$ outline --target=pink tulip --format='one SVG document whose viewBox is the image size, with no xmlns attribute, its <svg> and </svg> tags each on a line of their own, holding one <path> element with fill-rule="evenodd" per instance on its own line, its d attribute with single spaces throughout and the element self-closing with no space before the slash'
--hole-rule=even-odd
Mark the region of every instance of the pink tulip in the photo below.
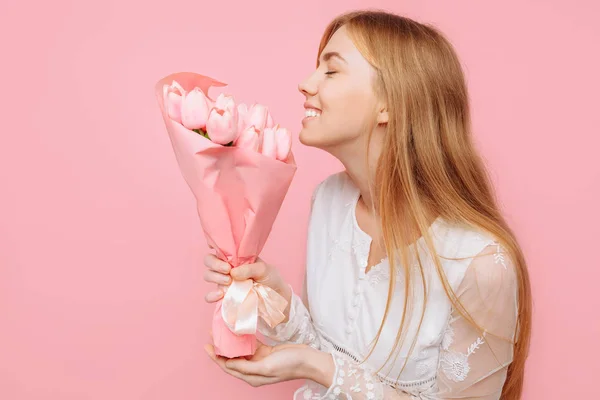
<svg viewBox="0 0 600 400">
<path fill-rule="evenodd" d="M 221 93 L 217 98 L 215 102 L 214 107 L 221 110 L 228 111 L 233 115 L 237 113 L 237 109 L 234 98 L 231 96 Z"/>
<path fill-rule="evenodd" d="M 211 141 L 223 145 L 227 144 L 236 139 L 238 135 L 237 130 L 237 118 L 228 111 L 219 109 L 215 107 L 210 112 L 206 125 L 208 135 Z"/>
<path fill-rule="evenodd" d="M 182 96 L 172 92 L 167 94 L 167 112 L 169 117 L 173 120 L 179 123 L 182 123 L 181 116 Z"/>
<path fill-rule="evenodd" d="M 186 93 L 182 86 L 174 80 L 170 85 L 163 85 L 163 99 L 168 116 L 173 120 L 181 124 L 181 112 L 182 100 Z"/>
<path fill-rule="evenodd" d="M 270 128 L 274 127 L 274 125 L 275 125 L 272 117 L 269 111 L 267 111 L 267 119 L 265 127 Z"/>
<path fill-rule="evenodd" d="M 246 123 L 246 121 L 248 113 L 248 108 L 246 104 L 242 103 L 240 104 L 239 104 L 237 108 L 238 112 L 238 131 L 240 134 L 245 131 L 248 127 Z"/>
<path fill-rule="evenodd" d="M 246 119 L 246 126 L 254 126 L 258 131 L 262 132 L 265 128 L 267 124 L 268 120 L 268 110 L 266 106 L 259 104 L 254 104 L 248 111 Z"/>
<path fill-rule="evenodd" d="M 275 133 L 276 151 L 276 157 L 278 160 L 285 161 L 287 158 L 291 149 L 291 143 L 292 141 L 291 132 L 285 128 L 278 128 Z"/>
<path fill-rule="evenodd" d="M 255 128 L 251 126 L 246 129 L 241 133 L 236 141 L 235 146 L 242 148 L 244 148 L 258 152 L 259 148 L 259 137 L 258 133 Z"/>
<path fill-rule="evenodd" d="M 202 129 L 206 126 L 209 114 L 212 107 L 212 101 L 206 96 L 202 90 L 198 88 L 195 88 L 183 98 L 181 110 L 181 119 L 184 126 L 189 129 Z"/>
<path fill-rule="evenodd" d="M 276 127 L 271 128 L 265 128 L 263 132 L 262 139 L 262 146 L 261 153 L 266 156 L 271 158 L 276 159 L 277 153 L 277 148 L 275 135 L 276 131 Z"/>
</svg>

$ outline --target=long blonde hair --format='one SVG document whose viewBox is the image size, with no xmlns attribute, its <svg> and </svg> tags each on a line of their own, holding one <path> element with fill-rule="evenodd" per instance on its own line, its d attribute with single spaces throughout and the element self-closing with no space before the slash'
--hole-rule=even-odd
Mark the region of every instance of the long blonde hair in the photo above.
<svg viewBox="0 0 600 400">
<path fill-rule="evenodd" d="M 378 10 L 357 10 L 340 15 L 329 24 L 322 37 L 317 58 L 317 68 L 321 54 L 331 37 L 340 27 L 344 26 L 356 47 L 378 73 L 374 86 L 377 93 L 387 101 L 389 116 L 383 147 L 375 173 L 375 179 L 372 185 L 374 210 L 381 220 L 381 234 L 389 262 L 391 276 L 385 315 L 374 342 L 378 341 L 389 312 L 395 280 L 395 257 L 399 253 L 405 273 L 405 293 L 404 312 L 394 349 L 401 343 L 407 313 L 410 309 L 409 287 L 411 280 L 408 258 L 408 238 L 402 227 L 408 224 L 417 228 L 431 253 L 446 292 L 453 306 L 468 322 L 483 332 L 459 301 L 444 274 L 439 257 L 435 256 L 433 242 L 428 230 L 428 211 L 450 222 L 466 223 L 489 232 L 508 253 L 516 269 L 518 284 L 518 317 L 513 346 L 513 362 L 509 365 L 501 399 L 518 400 L 522 395 L 525 364 L 528 353 L 531 331 L 531 293 L 525 258 L 514 234 L 503 217 L 496 200 L 490 178 L 472 140 L 470 112 L 467 88 L 460 62 L 450 42 L 435 28 L 401 16 Z M 426 294 L 426 285 L 421 263 L 419 259 L 421 282 Z"/>
</svg>

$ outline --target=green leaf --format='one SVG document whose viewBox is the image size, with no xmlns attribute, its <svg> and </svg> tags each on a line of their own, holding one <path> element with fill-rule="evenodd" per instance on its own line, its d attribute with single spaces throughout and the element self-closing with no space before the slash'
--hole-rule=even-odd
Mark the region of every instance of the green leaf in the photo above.
<svg viewBox="0 0 600 400">
<path fill-rule="evenodd" d="M 210 140 L 209 136 L 208 136 L 207 132 L 202 129 L 193 129 L 193 131 L 197 133 Z"/>
</svg>

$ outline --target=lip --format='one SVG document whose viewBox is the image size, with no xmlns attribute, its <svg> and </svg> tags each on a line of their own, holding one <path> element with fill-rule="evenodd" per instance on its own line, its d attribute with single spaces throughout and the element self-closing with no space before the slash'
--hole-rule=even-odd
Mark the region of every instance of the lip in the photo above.
<svg viewBox="0 0 600 400">
<path fill-rule="evenodd" d="M 316 120 L 318 118 L 314 117 L 310 117 L 306 116 L 302 119 L 302 124 L 303 126 L 307 124 L 310 121 Z"/>
<path fill-rule="evenodd" d="M 320 109 L 314 106 L 307 102 L 304 103 L 304 108 L 307 109 L 313 109 L 318 111 L 322 111 Z"/>
</svg>

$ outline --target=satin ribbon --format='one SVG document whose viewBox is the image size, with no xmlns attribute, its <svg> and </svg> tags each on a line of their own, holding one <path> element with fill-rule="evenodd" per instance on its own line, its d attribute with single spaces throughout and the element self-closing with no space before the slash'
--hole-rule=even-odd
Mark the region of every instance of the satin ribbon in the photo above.
<svg viewBox="0 0 600 400">
<path fill-rule="evenodd" d="M 258 283 L 251 279 L 242 281 L 235 281 L 228 287 L 222 302 L 221 315 L 225 323 L 232 332 L 237 335 L 250 334 L 256 334 L 259 315 L 272 329 L 286 318 L 284 312 L 288 303 L 286 299 L 271 288 Z"/>
</svg>

